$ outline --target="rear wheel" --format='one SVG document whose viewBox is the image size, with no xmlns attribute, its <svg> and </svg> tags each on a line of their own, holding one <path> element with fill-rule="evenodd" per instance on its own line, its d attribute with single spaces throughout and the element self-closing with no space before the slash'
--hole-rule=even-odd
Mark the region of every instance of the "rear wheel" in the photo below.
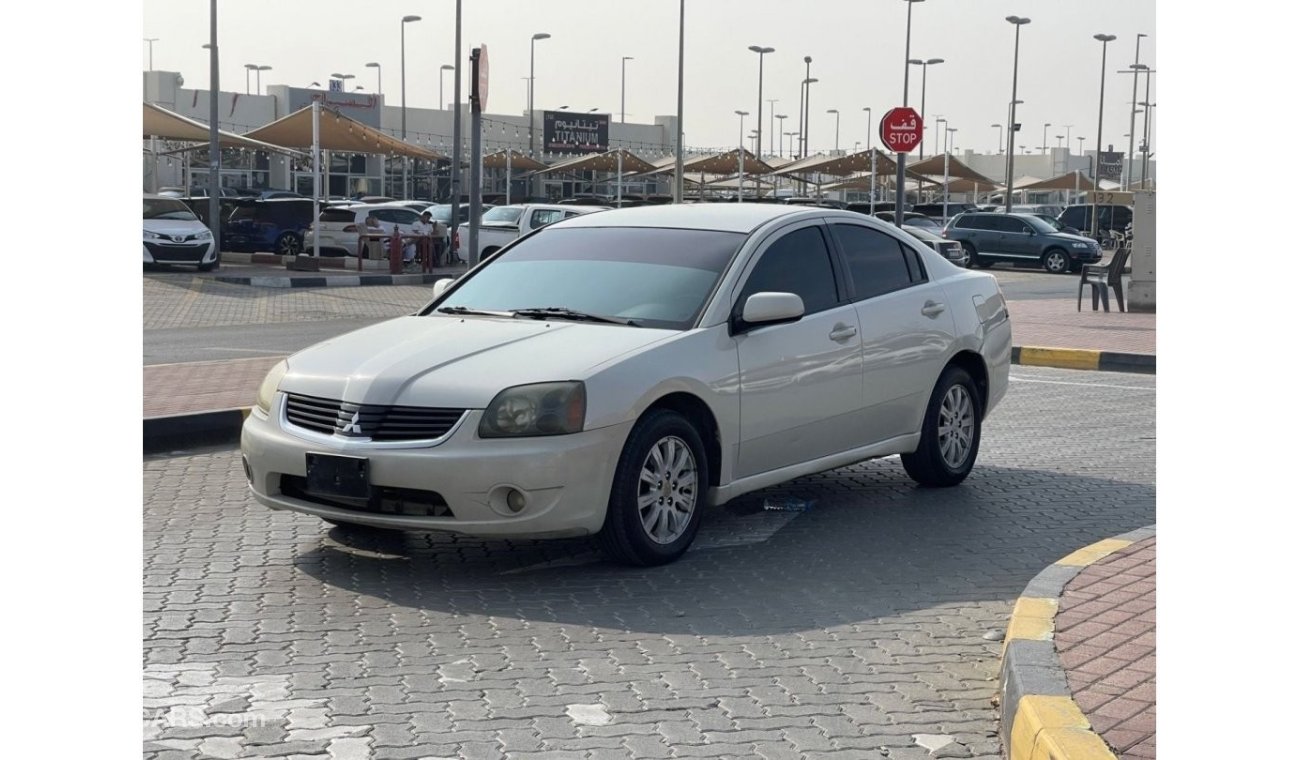
<svg viewBox="0 0 1300 760">
<path fill-rule="evenodd" d="M 992 264 L 980 258 L 978 251 L 972 243 L 964 241 L 962 244 L 969 258 L 968 268 L 988 268 Z"/>
<path fill-rule="evenodd" d="M 1071 265 L 1069 257 L 1063 249 L 1057 248 L 1052 248 L 1045 252 L 1042 260 L 1043 268 L 1048 272 L 1054 274 L 1063 274 L 1068 272 Z"/>
<path fill-rule="evenodd" d="M 928 487 L 946 487 L 956 485 L 966 478 L 972 468 L 978 453 L 982 416 L 977 388 L 969 373 L 957 366 L 949 366 L 942 374 L 932 393 L 923 422 L 920 441 L 915 452 L 900 456 L 906 473 L 920 485 Z"/>
<path fill-rule="evenodd" d="M 638 422 L 631 432 L 620 457 L 613 481 L 604 524 L 597 538 L 599 545 L 612 559 L 627 564 L 645 566 L 668 563 L 680 557 L 691 544 L 698 529 L 707 483 L 708 468 L 705 451 L 700 435 L 687 418 L 672 410 L 654 410 Z"/>
<path fill-rule="evenodd" d="M 296 234 L 292 232 L 284 232 L 276 240 L 274 246 L 275 252 L 280 255 L 295 256 L 302 252 L 303 247 L 301 238 Z"/>
</svg>

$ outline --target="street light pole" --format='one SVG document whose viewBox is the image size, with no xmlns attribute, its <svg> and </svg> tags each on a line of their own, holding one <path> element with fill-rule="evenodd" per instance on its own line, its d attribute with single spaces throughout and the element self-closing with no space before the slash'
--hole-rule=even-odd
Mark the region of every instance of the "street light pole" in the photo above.
<svg viewBox="0 0 1300 760">
<path fill-rule="evenodd" d="M 804 84 L 801 114 L 800 158 L 808 156 L 808 134 L 810 130 L 809 119 L 810 86 L 815 80 L 810 75 L 811 56 L 804 56 L 806 70 Z"/>
<path fill-rule="evenodd" d="M 1093 174 L 1094 186 L 1090 231 L 1093 238 L 1098 236 L 1098 207 L 1099 193 L 1094 190 L 1100 190 L 1100 161 L 1104 107 L 1105 65 L 1107 44 L 1117 39 L 1115 35 L 1095 34 L 1093 38 L 1102 42 L 1103 48 L 1101 67 L 1101 76 L 1099 98 L 1099 112 L 1096 155 Z"/>
<path fill-rule="evenodd" d="M 251 87 L 250 78 L 251 72 L 256 69 L 256 64 L 245 64 L 244 67 L 246 70 L 246 95 L 251 94 Z"/>
<path fill-rule="evenodd" d="M 1128 190 L 1132 183 L 1134 142 L 1135 128 L 1135 121 L 1137 109 L 1137 72 L 1140 66 L 1140 52 L 1141 38 L 1148 36 L 1144 33 L 1138 33 L 1136 37 L 1134 65 L 1131 67 L 1134 71 L 1130 118 L 1129 142 L 1125 165 L 1128 170 L 1123 173 L 1124 180 L 1121 190 Z"/>
<path fill-rule="evenodd" d="M 1154 72 L 1148 68 L 1145 72 L 1145 91 L 1144 100 L 1142 104 L 1144 120 L 1142 148 L 1143 156 L 1142 162 L 1141 189 L 1146 190 L 1148 159 L 1150 153 L 1149 132 L 1151 110 L 1156 105 L 1150 102 L 1150 74 Z"/>
<path fill-rule="evenodd" d="M 455 72 L 455 67 L 448 64 L 444 64 L 440 66 L 439 107 L 440 110 L 445 109 L 447 105 L 444 97 L 445 81 L 445 74 L 448 72 Z"/>
<path fill-rule="evenodd" d="M 904 189 L 905 177 L 906 153 L 897 153 L 896 158 L 897 171 L 896 180 L 896 190 L 894 222 L 901 230 L 904 214 L 904 206 L 905 194 Z M 924 0 L 905 0 L 907 4 L 907 18 L 905 42 L 905 52 L 903 106 L 908 107 L 911 62 L 910 51 L 910 37 L 913 5 Z"/>
<path fill-rule="evenodd" d="M 1047 151 L 1047 146 L 1046 142 L 1047 136 L 1047 129 L 1053 124 L 1049 123 L 1044 123 L 1043 132 L 1043 138 L 1042 145 L 1041 154 L 1045 155 Z"/>
<path fill-rule="evenodd" d="M 868 138 L 867 142 L 868 150 L 872 150 L 872 132 L 871 121 L 872 111 L 871 107 L 865 107 L 861 109 L 867 113 L 867 134 Z"/>
<path fill-rule="evenodd" d="M 220 151 L 218 131 L 219 127 L 219 63 L 217 33 L 217 0 L 210 0 L 210 28 L 209 57 L 210 72 L 209 97 L 209 212 L 208 221 L 216 252 L 216 262 L 219 267 L 221 246 L 220 201 Z"/>
<path fill-rule="evenodd" d="M 836 121 L 835 140 L 834 149 L 838 154 L 839 148 L 839 142 L 840 112 L 836 109 L 827 109 L 828 114 L 835 113 Z"/>
<path fill-rule="evenodd" d="M 681 203 L 683 199 L 684 178 L 683 173 L 684 154 L 683 141 L 683 128 L 682 124 L 683 114 L 684 62 L 684 38 L 685 0 L 679 0 L 679 49 L 676 124 L 674 175 L 674 203 Z"/>
<path fill-rule="evenodd" d="M 808 78 L 805 82 L 806 88 L 804 102 L 805 109 L 804 118 L 804 129 L 802 137 L 803 144 L 801 153 L 801 157 L 806 158 L 809 154 L 810 110 L 811 84 L 818 82 L 818 78 Z"/>
<path fill-rule="evenodd" d="M 1003 140 L 1003 125 L 999 123 L 995 124 L 990 124 L 990 127 L 995 127 L 999 129 L 998 148 L 998 153 L 1000 156 L 1003 152 L 1003 147 L 1005 144 Z"/>
<path fill-rule="evenodd" d="M 769 155 L 775 155 L 774 144 L 774 139 L 777 135 L 775 125 L 775 105 L 780 99 L 765 99 L 769 106 Z"/>
<path fill-rule="evenodd" d="M 153 58 L 152 54 L 153 48 L 153 43 L 159 40 L 161 38 L 144 38 L 144 41 L 148 44 L 149 54 L 149 71 L 153 71 Z"/>
<path fill-rule="evenodd" d="M 780 122 L 780 127 L 773 130 L 773 137 L 779 136 L 782 134 L 789 134 L 784 132 L 784 121 L 787 117 L 787 115 L 781 114 L 773 114 L 773 118 Z M 775 153 L 778 157 L 782 157 L 784 153 L 784 142 L 783 142 L 777 146 Z"/>
<path fill-rule="evenodd" d="M 774 48 L 755 45 L 750 45 L 748 49 L 758 54 L 759 62 L 758 93 L 758 102 L 756 116 L 756 121 L 758 136 L 758 147 L 755 152 L 757 158 L 761 154 L 761 137 L 762 131 L 761 126 L 762 108 L 763 60 L 765 54 L 774 52 Z"/>
<path fill-rule="evenodd" d="M 536 137 L 534 103 L 535 69 L 535 41 L 548 39 L 552 36 L 548 33 L 534 33 L 530 40 L 530 61 L 528 95 L 529 135 L 530 156 L 536 160 Z M 530 183 L 530 194 L 534 197 L 540 194 L 538 187 L 539 176 L 535 176 Z"/>
<path fill-rule="evenodd" d="M 1062 125 L 1066 131 L 1065 138 L 1065 147 L 1069 150 L 1070 135 L 1070 131 L 1073 125 Z"/>
<path fill-rule="evenodd" d="M 1008 154 L 1005 203 L 1006 212 L 1011 213 L 1013 192 L 1012 190 L 1014 173 L 1015 139 L 1016 126 L 1015 113 L 1017 103 L 1018 79 L 1018 56 L 1020 29 L 1023 25 L 1030 23 L 1031 19 L 1012 15 L 1005 17 L 1007 21 L 1015 26 L 1015 45 L 1013 61 L 1013 86 L 1009 120 L 1007 128 L 1009 134 L 1008 139 Z"/>
<path fill-rule="evenodd" d="M 950 167 L 949 167 L 951 148 L 949 139 L 957 130 L 956 128 L 946 127 L 944 135 L 944 180 L 943 203 L 943 218 L 946 225 L 948 218 L 949 191 L 950 177 Z"/>
<path fill-rule="evenodd" d="M 382 68 L 380 63 L 376 62 L 367 62 L 364 67 L 371 68 L 376 68 L 377 74 L 377 85 L 376 94 L 382 96 Z"/>
<path fill-rule="evenodd" d="M 422 17 L 414 15 L 407 15 L 402 18 L 400 26 L 401 32 L 401 135 L 404 142 L 407 136 L 406 127 L 405 67 L 405 27 L 407 23 L 420 21 Z M 409 157 L 403 157 L 403 188 L 402 195 L 403 199 L 409 198 Z"/>
<path fill-rule="evenodd" d="M 737 182 L 737 203 L 743 202 L 744 170 L 744 155 L 745 151 L 744 142 L 744 117 L 748 115 L 748 111 L 736 110 L 735 113 L 740 116 L 740 139 L 738 145 L 738 166 L 739 168 Z"/>
<path fill-rule="evenodd" d="M 923 76 L 921 106 L 921 117 L 923 126 L 925 122 L 926 105 L 926 95 L 928 71 L 928 66 L 943 63 L 945 59 L 939 58 L 932 58 L 927 60 L 913 59 L 909 59 L 908 63 L 911 65 L 918 65 L 922 66 Z M 924 130 L 923 128 L 918 146 L 919 159 L 924 160 Z"/>
<path fill-rule="evenodd" d="M 625 123 L 625 103 L 626 81 L 626 62 L 630 60 L 634 60 L 634 58 L 629 56 L 623 56 L 621 62 L 622 73 L 621 78 L 620 116 L 620 123 Z"/>
</svg>

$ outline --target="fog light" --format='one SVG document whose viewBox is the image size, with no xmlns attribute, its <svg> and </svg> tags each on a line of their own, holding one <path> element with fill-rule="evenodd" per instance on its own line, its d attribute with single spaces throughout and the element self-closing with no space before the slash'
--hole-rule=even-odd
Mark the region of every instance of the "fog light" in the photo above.
<svg viewBox="0 0 1300 760">
<path fill-rule="evenodd" d="M 522 511 L 526 505 L 526 501 L 524 495 L 518 490 L 512 488 L 507 491 L 506 498 L 506 503 L 511 512 L 518 513 Z"/>
</svg>

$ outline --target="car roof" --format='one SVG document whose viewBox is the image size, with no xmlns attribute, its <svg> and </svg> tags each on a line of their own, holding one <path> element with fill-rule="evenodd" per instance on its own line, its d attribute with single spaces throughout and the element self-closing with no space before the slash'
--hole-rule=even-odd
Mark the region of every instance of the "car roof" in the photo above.
<svg viewBox="0 0 1300 760">
<path fill-rule="evenodd" d="M 870 218 L 855 212 L 840 209 L 798 205 L 745 203 L 702 203 L 698 204 L 672 204 L 641 206 L 604 211 L 600 213 L 575 217 L 557 222 L 551 226 L 576 227 L 656 227 L 749 233 L 777 219 L 830 218 L 857 221 Z"/>
</svg>

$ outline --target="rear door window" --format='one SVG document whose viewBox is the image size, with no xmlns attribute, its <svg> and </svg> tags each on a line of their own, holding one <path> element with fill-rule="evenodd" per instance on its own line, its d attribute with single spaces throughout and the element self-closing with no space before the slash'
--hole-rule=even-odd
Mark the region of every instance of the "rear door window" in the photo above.
<svg viewBox="0 0 1300 760">
<path fill-rule="evenodd" d="M 564 218 L 565 212 L 559 210 L 545 209 L 539 209 L 533 211 L 530 217 L 529 227 L 534 228 L 545 226 Z"/>
<path fill-rule="evenodd" d="M 912 283 L 914 276 L 901 244 L 887 234 L 855 225 L 832 224 L 832 233 L 845 257 L 853 284 L 855 301 L 884 294 L 907 287 Z"/>
<path fill-rule="evenodd" d="M 355 212 L 347 209 L 327 209 L 321 212 L 320 221 L 324 223 L 329 223 L 350 224 L 355 222 Z"/>
</svg>

